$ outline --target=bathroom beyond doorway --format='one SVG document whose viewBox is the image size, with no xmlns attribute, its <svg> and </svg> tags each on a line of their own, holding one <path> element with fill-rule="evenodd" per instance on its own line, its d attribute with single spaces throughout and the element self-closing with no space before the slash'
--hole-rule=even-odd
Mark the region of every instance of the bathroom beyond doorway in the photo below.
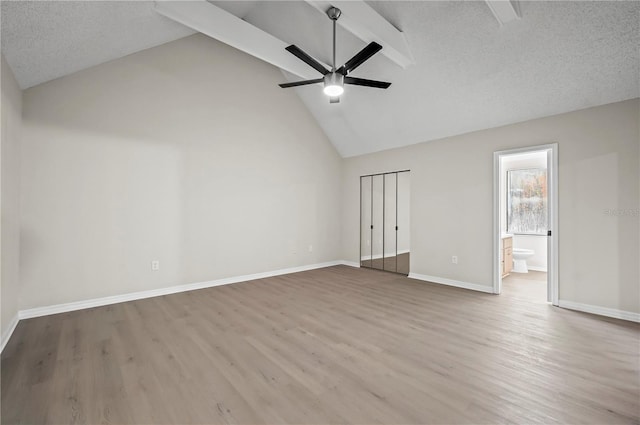
<svg viewBox="0 0 640 425">
<path fill-rule="evenodd" d="M 557 144 L 552 144 L 494 152 L 494 292 L 499 294 L 504 290 L 536 302 L 551 302 L 556 306 L 558 302 L 557 274 Z"/>
</svg>

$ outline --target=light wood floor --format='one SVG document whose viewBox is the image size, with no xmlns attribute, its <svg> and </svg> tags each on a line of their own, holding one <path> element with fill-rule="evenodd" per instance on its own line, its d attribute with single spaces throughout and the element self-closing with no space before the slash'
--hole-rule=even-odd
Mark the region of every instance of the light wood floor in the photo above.
<svg viewBox="0 0 640 425">
<path fill-rule="evenodd" d="M 547 303 L 547 272 L 531 271 L 527 273 L 512 273 L 508 276 L 502 279 L 502 288 L 503 294 L 510 297 L 528 300 L 535 303 Z"/>
<path fill-rule="evenodd" d="M 299 423 L 598 423 L 636 423 L 640 421 L 639 359 L 640 325 L 569 311 L 505 294 L 496 296 L 412 280 L 400 275 L 337 265 L 330 268 L 21 321 L 2 355 L 1 406 L 2 423 Z"/>
</svg>

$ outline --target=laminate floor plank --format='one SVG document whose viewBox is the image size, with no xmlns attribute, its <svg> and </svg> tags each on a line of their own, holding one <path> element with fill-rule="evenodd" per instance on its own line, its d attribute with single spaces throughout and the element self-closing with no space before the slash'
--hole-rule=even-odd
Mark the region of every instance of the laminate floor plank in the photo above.
<svg viewBox="0 0 640 425">
<path fill-rule="evenodd" d="M 1 423 L 210 424 L 439 423 L 640 423 L 640 325 L 556 308 L 546 303 L 546 274 L 538 272 L 510 276 L 503 281 L 503 295 L 497 296 L 418 281 L 393 273 L 339 266 L 20 321 L 1 358 Z"/>
</svg>

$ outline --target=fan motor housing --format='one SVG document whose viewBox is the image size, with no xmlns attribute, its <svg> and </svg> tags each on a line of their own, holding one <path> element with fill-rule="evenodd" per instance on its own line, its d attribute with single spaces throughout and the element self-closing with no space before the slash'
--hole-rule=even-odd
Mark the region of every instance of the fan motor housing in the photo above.
<svg viewBox="0 0 640 425">
<path fill-rule="evenodd" d="M 324 77 L 324 83 L 326 87 L 328 85 L 333 86 L 335 85 L 342 86 L 344 85 L 344 75 L 341 74 L 337 72 L 333 72 L 326 74 Z"/>
</svg>

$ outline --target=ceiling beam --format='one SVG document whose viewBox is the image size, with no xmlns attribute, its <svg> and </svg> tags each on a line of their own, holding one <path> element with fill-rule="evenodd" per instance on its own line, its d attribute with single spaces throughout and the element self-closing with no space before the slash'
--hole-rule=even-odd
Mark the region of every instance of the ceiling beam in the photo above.
<svg viewBox="0 0 640 425">
<path fill-rule="evenodd" d="M 306 79 L 320 78 L 320 74 L 285 50 L 287 43 L 214 5 L 204 0 L 196 1 L 155 1 L 155 10 L 164 16 L 240 50 L 282 69 Z M 323 64 L 327 69 L 332 67 Z"/>
<path fill-rule="evenodd" d="M 338 22 L 341 26 L 355 35 L 366 43 L 377 42 L 383 46 L 381 53 L 403 68 L 407 68 L 415 62 L 403 33 L 395 27 L 362 0 L 338 0 L 329 2 L 324 0 L 304 0 L 323 14 L 332 6 L 341 9 L 342 14 Z"/>
<path fill-rule="evenodd" d="M 485 0 L 487 4 L 494 16 L 498 21 L 501 26 L 509 22 L 520 19 L 519 6 L 517 0 Z"/>
</svg>

